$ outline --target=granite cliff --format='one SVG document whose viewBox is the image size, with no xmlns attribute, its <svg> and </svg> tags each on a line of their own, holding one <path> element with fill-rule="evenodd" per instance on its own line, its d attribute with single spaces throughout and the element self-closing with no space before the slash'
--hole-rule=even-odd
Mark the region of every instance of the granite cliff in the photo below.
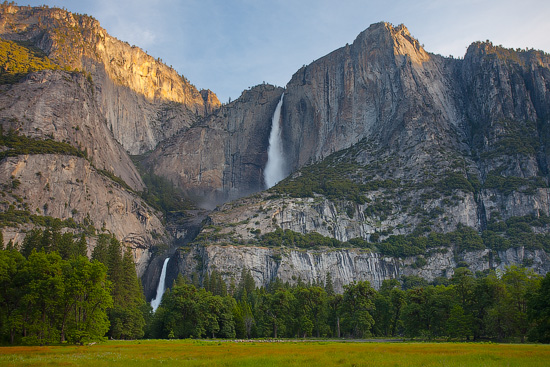
<svg viewBox="0 0 550 367">
<path fill-rule="evenodd" d="M 60 9 L 43 7 L 37 8 L 3 5 L 0 9 L 0 38 L 16 41 L 27 41 L 39 48 L 52 60 L 63 67 L 85 71 L 91 76 L 98 106 L 116 140 L 131 154 L 140 154 L 152 149 L 161 141 L 169 137 L 181 129 L 188 127 L 202 117 L 218 108 L 220 103 L 216 96 L 208 90 L 199 91 L 184 77 L 178 74 L 175 70 L 149 55 L 139 48 L 118 40 L 107 33 L 93 17 L 75 14 Z"/>
</svg>

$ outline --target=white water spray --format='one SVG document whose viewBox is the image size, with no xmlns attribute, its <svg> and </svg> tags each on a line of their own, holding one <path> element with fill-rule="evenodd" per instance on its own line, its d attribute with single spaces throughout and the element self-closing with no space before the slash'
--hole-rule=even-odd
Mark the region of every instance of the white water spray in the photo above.
<svg viewBox="0 0 550 367">
<path fill-rule="evenodd" d="M 164 260 L 164 262 L 159 282 L 157 289 L 156 296 L 152 301 L 151 299 L 151 305 L 153 309 L 153 312 L 155 312 L 159 306 L 161 302 L 165 289 L 165 281 L 166 275 L 167 265 L 170 259 L 169 257 Z"/>
<path fill-rule="evenodd" d="M 284 96 L 283 92 L 274 112 L 272 119 L 272 125 L 269 139 L 268 156 L 268 160 L 264 172 L 264 180 L 267 188 L 270 188 L 280 181 L 285 177 L 282 140 L 281 133 L 281 110 Z"/>
</svg>

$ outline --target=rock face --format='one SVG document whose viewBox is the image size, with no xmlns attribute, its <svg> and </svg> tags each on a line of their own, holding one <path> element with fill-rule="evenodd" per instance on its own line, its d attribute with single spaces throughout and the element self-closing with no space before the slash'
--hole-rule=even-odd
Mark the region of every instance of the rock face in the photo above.
<svg viewBox="0 0 550 367">
<path fill-rule="evenodd" d="M 379 22 L 360 34 L 353 44 L 340 49 L 299 70 L 287 85 L 282 117 L 285 150 L 289 164 L 294 170 L 332 155 L 317 172 L 330 168 L 338 175 L 337 179 L 365 186 L 361 192 L 364 199 L 326 202 L 321 197 L 314 201 L 293 200 L 294 192 L 286 203 L 287 209 L 273 212 L 282 227 L 305 232 L 316 231 L 342 239 L 358 236 L 368 238 L 369 234 L 391 227 L 408 227 L 397 233 L 408 233 L 424 219 L 415 212 L 442 208 L 444 212 L 434 218 L 432 228 L 447 232 L 459 223 L 483 230 L 492 213 L 498 213 L 502 219 L 534 213 L 550 214 L 548 182 L 548 150 L 550 58 L 542 52 L 505 50 L 487 43 L 474 43 L 463 60 L 448 59 L 427 53 L 403 26 L 396 27 Z M 317 224 L 340 221 L 346 229 L 333 226 L 331 231 L 325 231 Z M 304 187 L 303 173 L 298 172 L 290 179 Z M 381 214 L 372 204 L 387 204 L 386 216 Z M 341 170 L 342 165 L 353 165 L 346 173 Z M 346 192 L 341 190 L 339 199 L 346 199 Z"/>
<path fill-rule="evenodd" d="M 200 205 L 213 208 L 216 204 L 262 190 L 265 186 L 263 175 L 263 169 L 267 161 L 267 151 L 272 115 L 283 90 L 269 85 L 260 85 L 244 92 L 240 98 L 221 108 L 200 122 L 161 143 L 148 159 L 147 164 L 156 174 L 167 178 L 197 199 Z"/>
<path fill-rule="evenodd" d="M 140 154 L 152 149 L 161 141 L 183 128 L 188 127 L 202 117 L 219 107 L 220 103 L 216 96 L 210 91 L 199 92 L 189 81 L 161 61 L 150 56 L 140 49 L 112 37 L 100 26 L 98 21 L 89 16 L 73 14 L 61 9 L 43 7 L 39 8 L 21 7 L 3 5 L 0 9 L 0 37 L 11 40 L 22 40 L 29 41 L 45 52 L 53 60 L 63 66 L 84 70 L 91 75 L 98 105 L 116 139 L 132 154 Z"/>
<path fill-rule="evenodd" d="M 257 286 L 266 286 L 277 277 L 284 282 L 296 283 L 300 279 L 306 283 L 324 282 L 328 273 L 332 275 L 335 291 L 342 292 L 344 285 L 354 281 L 369 280 L 374 287 L 379 288 L 383 280 L 399 277 L 399 263 L 393 259 L 382 257 L 378 254 L 367 253 L 354 250 L 314 251 L 300 251 L 289 249 L 274 249 L 253 247 L 221 246 L 196 246 L 187 251 L 180 251 L 177 260 L 179 271 L 186 276 L 197 272 L 198 267 L 211 270 L 215 269 L 222 274 L 227 282 L 232 278 L 238 283 L 243 268 L 250 270 Z M 196 259 L 201 259 L 200 265 Z"/>
<path fill-rule="evenodd" d="M 294 74 L 286 89 L 283 110 L 284 138 L 287 158 L 294 170 L 307 163 L 321 159 L 332 153 L 351 146 L 366 137 L 376 137 L 382 143 L 403 149 L 412 144 L 427 139 L 438 130 L 448 130 L 462 122 L 455 101 L 455 84 L 451 78 L 454 62 L 426 52 L 404 26 L 394 27 L 387 23 L 379 23 L 371 26 L 359 35 L 352 45 L 348 45 L 304 67 Z M 456 145 L 455 138 L 446 143 Z M 421 126 L 426 131 L 414 131 Z"/>
<path fill-rule="evenodd" d="M 67 143 L 86 152 L 88 159 L 50 154 L 44 154 L 6 158 L 2 160 L 3 183 L 9 183 L 12 178 L 21 184 L 12 194 L 7 186 L 2 187 L 11 199 L 1 203 L 4 211 L 13 207 L 33 214 L 64 219 L 71 218 L 80 227 L 93 226 L 97 230 L 113 234 L 129 248 L 133 250 L 139 275 L 143 274 L 156 247 L 164 246 L 171 241 L 160 219 L 161 215 L 143 202 L 137 193 L 126 189 L 117 182 L 119 178 L 135 191 L 142 191 L 145 185 L 125 150 L 149 150 L 161 140 L 216 108 L 216 97 L 208 91 L 202 93 L 209 102 L 206 106 L 202 95 L 175 71 L 137 49 L 108 36 L 94 19 L 69 13 L 58 9 L 19 7 L 4 4 L 0 6 L 0 37 L 23 42 L 39 48 L 67 71 L 54 71 L 48 70 L 30 74 L 17 84 L 1 86 L 0 105 L 0 122 L 4 133 L 11 130 L 34 139 L 49 139 Z M 34 226 L 30 223 L 3 228 L 7 240 L 12 239 L 20 243 L 28 229 Z M 90 252 L 94 245 L 95 236 L 88 236 Z"/>
<path fill-rule="evenodd" d="M 17 187 L 8 189 L 3 185 L 2 190 L 5 200 L 0 204 L 2 211 L 8 211 L 10 206 L 26 210 L 38 215 L 44 215 L 62 219 L 72 218 L 75 223 L 94 226 L 103 233 L 112 233 L 128 248 L 133 250 L 136 266 L 139 276 L 143 274 L 151 256 L 151 249 L 167 241 L 164 228 L 156 213 L 136 196 L 100 173 L 85 159 L 72 156 L 44 154 L 46 155 L 29 155 L 6 158 L 0 162 L 0 182 L 8 184 L 14 180 L 21 182 Z M 22 243 L 27 227 L 23 225 L 5 231 L 5 240 Z"/>
<path fill-rule="evenodd" d="M 143 190 L 143 183 L 133 164 L 121 145 L 114 138 L 93 97 L 93 86 L 81 73 L 70 73 L 58 71 L 44 71 L 31 74 L 21 82 L 12 86 L 0 95 L 0 119 L 4 132 L 13 129 L 26 136 L 43 139 L 47 137 L 52 138 L 57 141 L 65 141 L 76 147 L 85 150 L 97 168 L 106 170 L 120 177 L 132 188 L 139 191 Z"/>
<path fill-rule="evenodd" d="M 197 246 L 178 251 L 176 258 L 177 272 L 189 277 L 195 274 L 202 276 L 215 270 L 222 275 L 228 285 L 232 280 L 238 284 L 243 269 L 250 270 L 257 286 L 266 286 L 276 278 L 294 285 L 300 280 L 307 284 L 312 283 L 324 284 L 329 273 L 336 292 L 342 293 L 344 285 L 357 281 L 368 280 L 374 288 L 379 289 L 385 279 L 399 279 L 403 276 L 419 276 L 429 281 L 441 276 L 451 277 L 457 264 L 452 250 L 427 257 L 427 264 L 419 268 L 413 266 L 415 258 L 397 259 L 355 249 L 325 250 L 300 250 L 284 248 L 243 247 L 237 246 Z M 538 250 L 530 251 L 521 247 L 492 254 L 490 250 L 463 253 L 457 258 L 462 261 L 466 260 L 473 271 L 483 271 L 489 269 L 504 271 L 506 266 L 525 263 L 526 259 L 533 263 L 539 273 L 544 274 L 550 270 L 550 258 L 546 252 Z M 499 256 L 501 263 L 497 266 L 491 263 L 493 256 Z"/>
<path fill-rule="evenodd" d="M 508 50 L 485 43 L 473 43 L 463 60 L 448 59 L 427 53 L 403 26 L 394 27 L 387 23 L 374 24 L 359 35 L 353 44 L 340 49 L 299 70 L 288 84 L 283 107 L 284 141 L 289 163 L 295 170 L 307 163 L 314 162 L 363 140 L 369 141 L 374 148 L 356 147 L 353 159 L 361 165 L 383 164 L 386 172 L 373 172 L 375 177 L 413 181 L 417 183 L 433 176 L 456 172 L 471 180 L 478 180 L 481 185 L 478 193 L 473 192 L 462 199 L 474 203 L 451 215 L 463 217 L 462 223 L 482 229 L 492 210 L 501 211 L 504 217 L 523 215 L 539 210 L 548 215 L 548 137 L 550 94 L 547 89 L 550 82 L 549 56 L 541 52 Z M 514 181 L 520 186 L 530 185 L 538 190 L 514 190 L 503 195 L 500 183 Z M 468 214 L 463 211 L 474 211 L 477 215 Z"/>
</svg>

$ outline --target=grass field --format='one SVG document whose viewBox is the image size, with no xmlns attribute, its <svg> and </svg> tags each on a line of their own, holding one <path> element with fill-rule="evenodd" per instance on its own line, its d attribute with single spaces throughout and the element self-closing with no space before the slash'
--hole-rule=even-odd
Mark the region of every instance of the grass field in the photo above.
<svg viewBox="0 0 550 367">
<path fill-rule="evenodd" d="M 550 366 L 550 345 L 486 344 L 446 343 L 420 343 L 290 342 L 272 343 L 256 342 L 194 341 L 190 340 L 174 341 L 156 340 L 152 341 L 144 340 L 131 342 L 113 341 L 91 346 L 10 347 L 0 347 L 0 366 L 91 366 L 95 367 L 116 365 L 129 366 L 311 366 L 319 367 L 340 366 L 532 366 Z"/>
</svg>

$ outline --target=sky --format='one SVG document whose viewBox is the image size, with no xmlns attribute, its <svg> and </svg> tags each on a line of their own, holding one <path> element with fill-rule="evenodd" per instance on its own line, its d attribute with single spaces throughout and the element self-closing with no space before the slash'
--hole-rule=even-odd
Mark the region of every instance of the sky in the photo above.
<svg viewBox="0 0 550 367">
<path fill-rule="evenodd" d="M 173 67 L 199 89 L 211 89 L 223 103 L 238 98 L 243 90 L 264 82 L 284 87 L 299 68 L 353 41 L 358 34 L 374 23 L 386 21 L 395 25 L 404 24 L 427 51 L 445 56 L 463 57 L 471 42 L 489 40 L 496 44 L 511 48 L 532 48 L 550 52 L 550 0 L 388 0 L 382 1 L 360 0 L 54 0 L 15 0 L 18 5 L 46 5 L 64 8 L 72 12 L 94 16 L 110 35 L 139 47 Z"/>
</svg>

